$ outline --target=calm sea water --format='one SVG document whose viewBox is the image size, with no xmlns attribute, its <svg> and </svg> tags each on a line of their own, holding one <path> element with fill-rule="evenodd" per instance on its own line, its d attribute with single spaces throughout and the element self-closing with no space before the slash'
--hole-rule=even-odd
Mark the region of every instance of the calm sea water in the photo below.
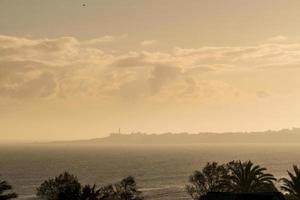
<svg viewBox="0 0 300 200">
<path fill-rule="evenodd" d="M 250 159 L 255 162 L 264 166 L 277 177 L 281 177 L 286 175 L 286 170 L 291 169 L 292 164 L 300 164 L 300 145 L 224 145 L 198 144 L 200 145 L 182 146 L 136 146 L 132 147 L 126 146 L 119 147 L 113 146 L 99 146 L 95 145 L 85 146 L 59 145 L 30 145 L 12 146 L 2 145 L 0 148 L 0 174 L 13 185 L 15 189 L 19 194 L 21 199 L 29 199 L 34 196 L 35 189 L 43 180 L 56 175 L 64 171 L 68 171 L 78 176 L 79 180 L 83 183 L 95 183 L 100 186 L 118 181 L 124 177 L 130 175 L 136 177 L 138 185 L 143 191 L 147 199 L 159 199 L 163 200 L 176 199 L 189 199 L 188 195 L 185 193 L 184 188 L 188 181 L 188 177 L 194 170 L 199 169 L 207 162 L 212 161 L 225 162 L 237 159 L 246 160 Z"/>
</svg>

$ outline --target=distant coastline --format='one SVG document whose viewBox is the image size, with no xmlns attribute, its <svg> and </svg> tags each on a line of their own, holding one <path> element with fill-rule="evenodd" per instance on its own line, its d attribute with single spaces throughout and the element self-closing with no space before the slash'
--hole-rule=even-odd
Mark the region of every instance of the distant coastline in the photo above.
<svg viewBox="0 0 300 200">
<path fill-rule="evenodd" d="M 84 144 L 99 144 L 120 145 L 127 144 L 131 145 L 138 144 L 179 144 L 190 144 L 213 143 L 225 144 L 228 143 L 265 143 L 269 144 L 276 143 L 300 143 L 300 128 L 295 128 L 291 129 L 284 129 L 277 131 L 250 132 L 227 132 L 221 133 L 205 132 L 196 134 L 182 133 L 169 133 L 157 134 L 135 133 L 127 134 L 115 133 L 111 133 L 108 137 L 89 139 L 85 140 L 63 141 L 56 141 L 51 143 L 61 143 Z"/>
</svg>

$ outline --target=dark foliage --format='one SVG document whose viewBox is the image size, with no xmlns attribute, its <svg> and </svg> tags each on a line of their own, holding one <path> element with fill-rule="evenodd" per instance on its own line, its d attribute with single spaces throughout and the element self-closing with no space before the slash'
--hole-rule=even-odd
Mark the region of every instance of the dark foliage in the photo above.
<svg viewBox="0 0 300 200">
<path fill-rule="evenodd" d="M 241 192 L 243 193 L 235 192 L 209 192 L 208 194 L 201 196 L 202 197 L 198 200 L 286 200 L 283 194 L 279 192 L 253 192 L 249 193 Z"/>
<path fill-rule="evenodd" d="M 243 162 L 239 161 L 233 161 L 229 163 L 227 163 L 229 171 L 227 179 L 229 184 L 226 185 L 228 185 L 228 189 L 229 191 L 238 192 L 272 192 L 276 191 L 276 189 L 273 182 L 276 180 L 272 174 L 266 172 L 267 169 L 262 167 L 258 165 L 255 165 L 250 161 Z"/>
<path fill-rule="evenodd" d="M 101 200 L 142 200 L 144 199 L 141 192 L 137 189 L 137 186 L 135 180 L 132 176 L 128 176 L 130 177 L 125 178 L 120 182 L 113 185 L 109 185 L 101 188 Z"/>
<path fill-rule="evenodd" d="M 218 165 L 218 163 L 214 162 L 212 163 L 207 163 L 204 168 L 200 171 L 195 171 L 189 178 L 189 180 L 190 184 L 186 186 L 186 189 L 193 199 L 198 199 L 203 195 L 207 193 L 212 191 L 217 192 L 226 191 L 226 187 L 224 187 L 224 182 L 225 182 L 224 178 L 226 177 L 228 173 L 228 168 L 224 165 Z"/>
<path fill-rule="evenodd" d="M 282 190 L 287 193 L 287 197 L 290 199 L 300 199 L 300 172 L 299 168 L 295 165 L 293 167 L 294 173 L 287 171 L 289 178 L 283 178 L 279 180 L 282 182 L 283 182 L 283 185 L 281 187 Z"/>
<path fill-rule="evenodd" d="M 47 180 L 42 183 L 38 189 L 37 187 L 37 196 L 43 199 L 50 200 L 80 200 L 81 192 L 81 185 L 78 180 L 76 176 L 72 175 L 67 172 L 64 172 L 64 173 L 52 179 Z"/>
<path fill-rule="evenodd" d="M 86 185 L 82 187 L 78 180 L 76 176 L 72 175 L 66 172 L 54 178 L 43 182 L 37 190 L 37 196 L 43 199 L 48 200 L 143 200 L 142 193 L 138 189 L 134 178 L 130 176 L 126 178 L 115 184 L 111 184 L 97 189 L 96 185 Z"/>
<path fill-rule="evenodd" d="M 87 185 L 85 185 L 82 189 L 81 198 L 79 199 L 84 200 L 99 200 L 101 195 L 101 189 L 96 189 L 96 185 L 94 184 L 93 186 Z"/>
<path fill-rule="evenodd" d="M 196 171 L 190 176 L 189 180 L 190 184 L 186 186 L 186 189 L 193 199 L 198 199 L 202 196 L 209 192 L 273 192 L 277 190 L 273 182 L 276 180 L 273 175 L 265 172 L 267 168 L 260 167 L 259 165 L 255 165 L 250 161 L 245 162 L 237 161 L 233 161 L 226 164 L 220 165 L 215 162 L 211 163 L 207 163 L 205 167 L 200 171 Z"/>
<path fill-rule="evenodd" d="M 8 183 L 8 182 L 1 180 L 0 181 L 0 200 L 7 200 L 17 198 L 17 194 L 16 193 L 9 191 L 12 190 L 12 186 L 9 184 Z"/>
</svg>

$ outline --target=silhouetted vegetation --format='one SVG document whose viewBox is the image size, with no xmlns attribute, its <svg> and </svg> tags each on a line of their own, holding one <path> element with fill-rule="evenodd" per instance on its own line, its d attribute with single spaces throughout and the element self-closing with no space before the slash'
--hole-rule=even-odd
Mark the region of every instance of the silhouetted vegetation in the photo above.
<svg viewBox="0 0 300 200">
<path fill-rule="evenodd" d="M 225 178 L 228 174 L 228 170 L 226 165 L 218 165 L 217 161 L 212 163 L 207 163 L 204 168 L 200 171 L 195 171 L 189 178 L 189 182 L 192 184 L 187 185 L 186 188 L 187 192 L 190 194 L 193 199 L 198 199 L 203 195 L 209 192 L 219 192 L 226 191 L 226 187 L 224 187 L 224 180 Z"/>
<path fill-rule="evenodd" d="M 199 199 L 203 195 L 209 192 L 256 192 L 277 191 L 275 186 L 273 182 L 276 180 L 273 175 L 265 172 L 267 168 L 260 167 L 259 165 L 255 165 L 250 161 L 245 162 L 237 161 L 232 161 L 225 164 L 219 165 L 215 162 L 211 163 L 207 163 L 205 167 L 200 171 L 196 171 L 189 177 L 190 184 L 186 186 L 186 189 L 193 199 Z"/>
<path fill-rule="evenodd" d="M 124 179 L 117 183 L 98 188 L 95 184 L 93 186 L 89 185 L 82 186 L 79 182 L 76 176 L 72 175 L 67 172 L 65 172 L 54 178 L 44 181 L 38 189 L 37 187 L 37 196 L 42 199 L 51 200 L 143 200 L 142 193 L 138 189 L 134 178 L 130 176 Z"/>
<path fill-rule="evenodd" d="M 82 189 L 81 198 L 79 199 L 84 200 L 96 200 L 100 199 L 101 191 L 101 189 L 97 189 L 95 183 L 93 186 L 87 185 L 85 185 Z"/>
<path fill-rule="evenodd" d="M 119 197 L 118 199 L 123 200 L 142 200 L 143 198 L 141 192 L 137 190 L 137 186 L 135 180 L 132 176 L 129 176 L 121 181 L 120 183 L 116 184 L 116 186 L 117 190 L 116 190 Z"/>
<path fill-rule="evenodd" d="M 198 200 L 286 200 L 285 196 L 282 193 L 278 192 L 253 192 L 249 193 L 245 192 L 209 192 L 208 194 L 201 196 L 202 197 Z"/>
<path fill-rule="evenodd" d="M 37 196 L 43 199 L 48 200 L 80 200 L 81 192 L 81 185 L 78 180 L 76 176 L 72 175 L 67 172 L 65 172 L 54 178 L 52 178 L 43 182 L 37 189 Z"/>
<path fill-rule="evenodd" d="M 300 199 L 300 172 L 299 168 L 295 165 L 293 165 L 294 174 L 293 172 L 287 171 L 289 178 L 281 178 L 280 181 L 284 183 L 283 184 L 281 187 L 282 190 L 287 193 L 288 200 L 289 199 Z"/>
<path fill-rule="evenodd" d="M 266 168 L 254 164 L 250 161 L 243 162 L 241 161 L 233 161 L 223 164 L 219 164 L 216 162 L 208 163 L 200 170 L 196 170 L 189 178 L 190 184 L 186 185 L 186 190 L 194 200 L 198 200 L 208 194 L 214 197 L 218 196 L 217 192 L 226 192 L 228 198 L 235 195 L 254 194 L 262 196 L 272 194 L 268 192 L 273 192 L 273 195 L 282 195 L 275 186 L 274 183 L 276 180 L 272 174 L 266 172 Z M 143 200 L 144 198 L 141 191 L 139 191 L 134 177 L 129 176 L 116 183 L 100 187 L 93 185 L 81 185 L 76 176 L 66 172 L 45 181 L 37 188 L 37 198 L 48 200 Z M 289 200 L 300 200 L 300 169 L 294 164 L 292 172 L 288 171 L 288 177 L 280 179 L 281 184 L 280 188 L 285 194 L 285 198 Z M 17 193 L 11 192 L 12 186 L 5 181 L 0 181 L 0 200 L 7 200 L 17 198 Z"/>
<path fill-rule="evenodd" d="M 11 193 L 12 187 L 7 181 L 1 180 L 0 181 L 0 200 L 7 200 L 17 198 L 18 195 L 16 193 L 12 192 Z"/>
<path fill-rule="evenodd" d="M 272 174 L 266 172 L 267 169 L 258 165 L 254 165 L 251 161 L 241 162 L 242 161 L 235 162 L 237 161 L 233 161 L 229 163 L 228 164 L 228 175 L 227 179 L 229 184 L 226 185 L 228 185 L 228 189 L 229 191 L 238 192 L 267 192 L 276 191 L 276 189 L 273 182 L 276 181 L 276 180 Z"/>
<path fill-rule="evenodd" d="M 133 177 L 129 176 L 130 177 L 125 178 L 120 182 L 112 185 L 108 185 L 103 187 L 100 189 L 101 193 L 101 200 L 112 200 L 110 199 L 117 200 L 142 200 L 143 198 L 142 194 L 137 188 L 136 182 L 135 181 Z"/>
</svg>

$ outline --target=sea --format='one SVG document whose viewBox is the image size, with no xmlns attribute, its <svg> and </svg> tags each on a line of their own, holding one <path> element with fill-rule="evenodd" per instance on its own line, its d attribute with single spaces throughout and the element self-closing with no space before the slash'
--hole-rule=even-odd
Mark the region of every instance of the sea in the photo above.
<svg viewBox="0 0 300 200">
<path fill-rule="evenodd" d="M 19 195 L 19 199 L 27 200 L 34 199 L 37 187 L 45 180 L 66 171 L 76 175 L 82 184 L 95 184 L 99 186 L 117 182 L 123 178 L 130 175 L 135 177 L 139 188 L 143 192 L 145 199 L 154 200 L 177 200 L 190 199 L 189 195 L 185 192 L 185 185 L 188 184 L 189 176 L 196 170 L 200 170 L 206 163 L 215 161 L 219 163 L 228 162 L 234 160 L 251 160 L 255 163 L 267 168 L 269 172 L 274 174 L 278 179 L 287 175 L 287 170 L 291 170 L 293 164 L 300 165 L 300 145 L 296 144 L 204 144 L 182 145 L 101 145 L 93 144 L 85 145 L 63 144 L 19 144 L 17 145 L 0 145 L 0 170 L 1 178 L 8 181 Z"/>
</svg>

